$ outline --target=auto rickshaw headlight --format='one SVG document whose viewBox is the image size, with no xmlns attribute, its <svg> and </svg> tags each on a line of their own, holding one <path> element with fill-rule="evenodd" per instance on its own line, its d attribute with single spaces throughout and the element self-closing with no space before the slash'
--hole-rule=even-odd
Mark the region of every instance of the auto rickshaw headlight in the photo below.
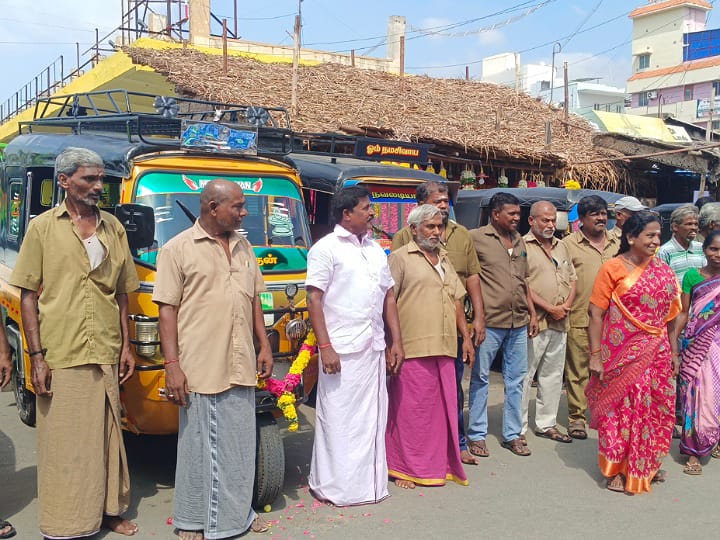
<svg viewBox="0 0 720 540">
<path fill-rule="evenodd" d="M 305 338 L 308 332 L 308 326 L 306 322 L 302 319 L 296 318 L 298 319 L 293 319 L 288 322 L 285 328 L 286 335 L 290 340 L 299 341 Z"/>
<path fill-rule="evenodd" d="M 151 357 L 155 356 L 159 339 L 159 330 L 157 318 L 152 317 L 148 317 L 143 320 L 138 317 L 135 320 L 135 331 L 136 353 L 140 356 L 147 357 Z"/>
<path fill-rule="evenodd" d="M 298 285 L 294 283 L 289 283 L 285 288 L 285 292 L 286 296 L 290 299 L 294 298 L 297 295 L 298 291 Z"/>
</svg>

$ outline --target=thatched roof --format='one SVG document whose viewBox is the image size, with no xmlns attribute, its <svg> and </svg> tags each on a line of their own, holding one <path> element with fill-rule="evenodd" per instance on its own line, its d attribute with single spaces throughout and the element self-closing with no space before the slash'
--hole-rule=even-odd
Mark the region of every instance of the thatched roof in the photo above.
<svg viewBox="0 0 720 540">
<path fill-rule="evenodd" d="M 336 64 L 299 67 L 299 112 L 291 118 L 293 130 L 310 132 L 347 132 L 359 128 L 374 135 L 381 134 L 394 139 L 432 143 L 444 148 L 457 148 L 460 152 L 482 160 L 505 160 L 526 162 L 528 174 L 540 166 L 562 168 L 588 188 L 618 189 L 622 174 L 612 163 L 595 163 L 573 167 L 573 163 L 619 155 L 593 146 L 591 126 L 581 118 L 571 117 L 569 133 L 565 134 L 562 113 L 535 99 L 505 87 L 472 81 L 414 76 L 401 77 L 383 72 L 364 70 Z M 228 75 L 223 75 L 223 57 L 208 54 L 189 48 L 161 50 L 132 47 L 126 50 L 135 63 L 149 66 L 166 76 L 182 95 L 223 102 L 290 107 L 292 68 L 289 64 L 276 63 L 269 64 L 238 56 L 228 57 Z M 546 147 L 546 121 L 551 122 L 552 144 Z"/>
</svg>

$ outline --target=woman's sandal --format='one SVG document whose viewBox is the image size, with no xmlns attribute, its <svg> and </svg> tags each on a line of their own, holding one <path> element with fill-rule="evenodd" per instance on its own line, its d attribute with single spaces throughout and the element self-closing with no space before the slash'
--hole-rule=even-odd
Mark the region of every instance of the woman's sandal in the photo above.
<svg viewBox="0 0 720 540">
<path fill-rule="evenodd" d="M 687 462 L 683 469 L 683 473 L 690 475 L 702 475 L 702 466 L 699 462 L 691 463 Z"/>
<path fill-rule="evenodd" d="M 617 474 L 617 475 L 607 480 L 606 486 L 608 490 L 621 493 L 625 492 L 625 477 L 621 474 Z"/>
<path fill-rule="evenodd" d="M 720 445 L 717 445 L 713 450 L 711 454 L 711 457 L 716 459 L 720 459 Z"/>
</svg>

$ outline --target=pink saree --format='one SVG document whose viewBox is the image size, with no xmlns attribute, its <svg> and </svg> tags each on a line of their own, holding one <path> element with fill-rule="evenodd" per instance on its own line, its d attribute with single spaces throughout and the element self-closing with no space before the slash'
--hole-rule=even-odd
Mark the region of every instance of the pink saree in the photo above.
<svg viewBox="0 0 720 540">
<path fill-rule="evenodd" d="M 669 450 L 674 422 L 674 407 L 675 393 L 672 382 L 672 365 L 666 323 L 677 314 L 678 285 L 673 270 L 654 257 L 643 267 L 637 267 L 615 287 L 603 324 L 601 348 L 604 367 L 603 381 L 592 375 L 586 389 L 591 418 L 590 427 L 598 430 L 599 448 L 598 462 L 603 476 L 610 478 L 620 473 L 626 476 L 625 491 L 633 493 L 649 492 L 651 482 L 660 467 L 661 461 Z"/>
</svg>

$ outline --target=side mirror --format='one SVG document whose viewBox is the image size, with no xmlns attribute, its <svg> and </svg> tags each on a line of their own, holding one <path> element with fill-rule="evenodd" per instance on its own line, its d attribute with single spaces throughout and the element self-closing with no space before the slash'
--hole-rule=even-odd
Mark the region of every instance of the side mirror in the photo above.
<svg viewBox="0 0 720 540">
<path fill-rule="evenodd" d="M 153 208 L 148 206 L 128 203 L 115 206 L 115 215 L 122 224 L 127 233 L 128 240 L 131 250 L 135 250 L 152 246 L 155 234 L 155 221 Z"/>
</svg>

